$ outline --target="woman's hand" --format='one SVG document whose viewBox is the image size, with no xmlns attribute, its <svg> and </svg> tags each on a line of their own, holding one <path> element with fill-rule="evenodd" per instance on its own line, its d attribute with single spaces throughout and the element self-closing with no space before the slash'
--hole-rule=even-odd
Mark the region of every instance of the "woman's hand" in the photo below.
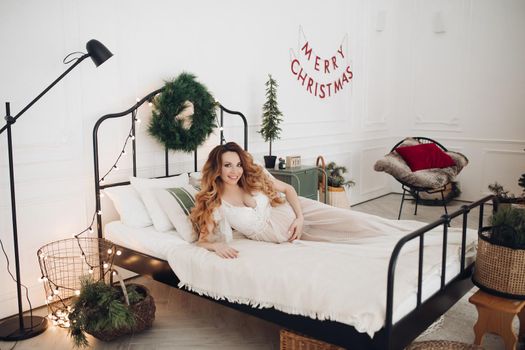
<svg viewBox="0 0 525 350">
<path fill-rule="evenodd" d="M 213 243 L 213 249 L 215 253 L 219 256 L 223 258 L 237 258 L 239 253 L 239 251 L 233 248 L 227 244 L 220 242 L 216 242 L 218 243 Z"/>
<path fill-rule="evenodd" d="M 294 220 L 290 226 L 289 231 L 290 236 L 289 240 L 290 242 L 301 237 L 303 228 L 304 220 L 302 217 L 299 217 Z"/>
</svg>

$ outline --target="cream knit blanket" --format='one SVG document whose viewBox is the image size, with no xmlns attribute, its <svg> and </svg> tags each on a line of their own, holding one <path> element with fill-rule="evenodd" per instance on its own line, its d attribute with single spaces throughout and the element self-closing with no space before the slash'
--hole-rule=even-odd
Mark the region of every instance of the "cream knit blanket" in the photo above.
<svg viewBox="0 0 525 350">
<path fill-rule="evenodd" d="M 261 308 L 272 307 L 287 313 L 301 315 L 321 320 L 333 320 L 353 326 L 360 332 L 365 332 L 371 336 L 384 326 L 386 302 L 387 269 L 391 251 L 400 237 L 389 236 L 381 239 L 359 240 L 359 244 L 343 244 L 302 241 L 278 244 L 254 241 L 246 239 L 234 239 L 230 244 L 240 252 L 238 259 L 222 259 L 212 252 L 194 245 L 182 245 L 174 247 L 169 254 L 168 262 L 180 280 L 180 286 L 202 295 Z M 394 320 L 400 319 L 414 307 L 417 288 L 417 249 L 419 242 L 417 238 L 402 250 L 396 269 L 394 308 Z M 425 235 L 424 278 L 424 293 L 427 297 L 437 290 L 441 270 L 442 238 L 442 227 Z M 458 271 L 461 231 L 449 228 L 447 256 L 447 265 L 451 271 L 447 271 L 447 280 Z M 467 235 L 467 250 L 472 258 L 477 236 L 475 231 L 468 230 Z M 415 230 L 424 224 L 412 222 Z"/>
</svg>

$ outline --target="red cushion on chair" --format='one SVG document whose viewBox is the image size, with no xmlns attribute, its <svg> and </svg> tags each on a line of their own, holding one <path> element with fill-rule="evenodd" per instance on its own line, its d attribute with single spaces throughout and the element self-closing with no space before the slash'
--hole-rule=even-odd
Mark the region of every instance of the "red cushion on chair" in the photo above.
<svg viewBox="0 0 525 350">
<path fill-rule="evenodd" d="M 445 168 L 456 165 L 453 159 L 434 143 L 426 143 L 413 146 L 397 147 L 396 151 L 405 161 L 411 169 L 413 171 L 435 168 Z"/>
</svg>

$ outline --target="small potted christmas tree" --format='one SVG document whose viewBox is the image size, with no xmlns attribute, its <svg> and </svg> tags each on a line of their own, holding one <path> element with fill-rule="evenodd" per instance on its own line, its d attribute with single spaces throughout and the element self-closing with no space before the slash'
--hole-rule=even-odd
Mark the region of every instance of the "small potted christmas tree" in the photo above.
<svg viewBox="0 0 525 350">
<path fill-rule="evenodd" d="M 268 78 L 269 78 L 265 85 L 266 85 L 266 101 L 263 106 L 262 124 L 259 132 L 262 136 L 265 142 L 269 142 L 269 155 L 264 156 L 265 164 L 265 168 L 275 168 L 276 156 L 272 155 L 272 141 L 279 139 L 281 130 L 279 125 L 282 121 L 282 113 L 279 109 L 277 103 L 276 89 L 278 85 L 269 73 Z"/>
</svg>

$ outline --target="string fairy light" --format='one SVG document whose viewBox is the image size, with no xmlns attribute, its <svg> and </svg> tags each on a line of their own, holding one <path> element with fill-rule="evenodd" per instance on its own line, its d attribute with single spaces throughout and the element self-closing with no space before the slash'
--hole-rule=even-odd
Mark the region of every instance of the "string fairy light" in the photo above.
<svg viewBox="0 0 525 350">
<path fill-rule="evenodd" d="M 55 325 L 65 328 L 70 326 L 68 315 L 71 310 L 71 306 L 66 303 L 71 296 L 79 296 L 82 290 L 68 286 L 60 285 L 53 280 L 47 272 L 47 265 L 48 255 L 39 249 L 37 253 L 40 262 L 41 276 L 38 281 L 44 284 L 46 292 L 46 297 L 45 302 L 50 310 L 48 318 Z M 98 254 L 104 251 L 108 254 L 103 260 L 99 257 L 99 265 L 93 264 L 89 261 L 90 255 L 86 254 L 80 240 L 82 235 L 87 233 L 92 234 L 96 225 L 95 221 L 97 217 L 103 215 L 101 210 L 95 210 L 88 226 L 83 230 L 73 236 L 81 253 L 77 256 L 88 269 L 88 276 L 95 276 L 95 271 L 100 270 L 99 280 L 104 280 L 107 274 L 115 275 L 116 274 L 112 267 L 116 256 L 120 256 L 123 252 L 114 246 L 104 250 L 99 250 Z M 132 124 L 118 157 L 109 169 L 98 181 L 99 185 L 103 185 L 108 175 L 113 171 L 119 171 L 118 162 L 127 155 L 126 148 L 130 140 L 135 140 L 135 123 L 140 125 L 141 121 L 137 116 L 137 108 L 132 113 Z M 103 193 L 99 191 L 99 198 L 104 198 Z M 152 105 L 152 100 L 149 100 L 150 106 Z M 137 102 L 141 101 L 137 98 Z"/>
</svg>

